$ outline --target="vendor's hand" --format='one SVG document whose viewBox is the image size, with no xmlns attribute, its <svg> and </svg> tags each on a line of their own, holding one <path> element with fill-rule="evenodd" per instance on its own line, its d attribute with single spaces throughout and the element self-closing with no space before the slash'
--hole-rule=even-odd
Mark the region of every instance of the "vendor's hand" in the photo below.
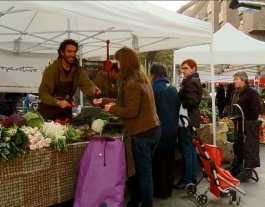
<svg viewBox="0 0 265 207">
<path fill-rule="evenodd" d="M 95 95 L 101 94 L 101 90 L 97 87 L 96 86 L 93 92 Z"/>
<path fill-rule="evenodd" d="M 63 108 L 67 108 L 71 107 L 71 104 L 65 100 L 59 100 L 55 103 L 60 107 Z"/>
<path fill-rule="evenodd" d="M 94 99 L 93 102 L 95 105 L 99 105 L 102 104 L 102 98 L 98 99 Z"/>
<path fill-rule="evenodd" d="M 116 104 L 112 102 L 113 103 L 106 104 L 104 110 L 106 111 L 104 112 L 109 112 L 110 108 L 114 105 Z"/>
</svg>

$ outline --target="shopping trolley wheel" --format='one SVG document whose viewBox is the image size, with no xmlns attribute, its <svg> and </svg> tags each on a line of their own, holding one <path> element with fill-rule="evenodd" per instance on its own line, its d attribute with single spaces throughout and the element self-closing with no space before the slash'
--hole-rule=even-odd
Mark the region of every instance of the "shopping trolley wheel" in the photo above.
<svg viewBox="0 0 265 207">
<path fill-rule="evenodd" d="M 195 195 L 197 191 L 197 188 L 195 184 L 191 183 L 189 184 L 187 184 L 185 188 L 185 192 L 189 195 Z"/>
<path fill-rule="evenodd" d="M 236 204 L 239 205 L 241 200 L 241 196 L 239 195 L 237 195 L 236 200 Z"/>
<path fill-rule="evenodd" d="M 194 201 L 196 201 L 196 205 L 200 207 L 206 206 L 208 204 L 209 200 L 208 196 L 205 194 L 199 194 L 196 196 L 196 200 Z"/>
</svg>

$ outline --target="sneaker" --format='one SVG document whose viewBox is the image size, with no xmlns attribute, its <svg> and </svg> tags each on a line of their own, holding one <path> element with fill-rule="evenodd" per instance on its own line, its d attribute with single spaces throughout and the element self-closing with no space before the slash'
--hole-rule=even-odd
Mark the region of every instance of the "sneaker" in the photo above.
<svg viewBox="0 0 265 207">
<path fill-rule="evenodd" d="M 173 188 L 178 189 L 184 189 L 185 188 L 187 184 L 183 183 L 179 183 L 181 182 L 177 183 L 179 184 L 173 185 Z"/>
</svg>

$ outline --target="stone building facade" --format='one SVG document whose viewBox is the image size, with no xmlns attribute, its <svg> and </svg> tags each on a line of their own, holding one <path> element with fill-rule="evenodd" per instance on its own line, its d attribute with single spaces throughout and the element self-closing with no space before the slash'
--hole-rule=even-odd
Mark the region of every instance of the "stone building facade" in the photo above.
<svg viewBox="0 0 265 207">
<path fill-rule="evenodd" d="M 203 0 L 205 1 L 195 1 L 195 4 L 183 11 L 183 8 L 180 8 L 177 12 L 199 19 L 206 21 L 211 23 L 213 27 L 213 32 L 215 32 L 221 28 L 224 24 L 229 23 L 244 33 L 258 40 L 265 41 L 265 7 L 262 7 L 261 11 L 255 13 L 241 12 L 235 10 L 229 9 L 230 0 L 215 0 L 209 1 Z M 264 0 L 254 0 L 256 1 L 265 2 Z"/>
</svg>

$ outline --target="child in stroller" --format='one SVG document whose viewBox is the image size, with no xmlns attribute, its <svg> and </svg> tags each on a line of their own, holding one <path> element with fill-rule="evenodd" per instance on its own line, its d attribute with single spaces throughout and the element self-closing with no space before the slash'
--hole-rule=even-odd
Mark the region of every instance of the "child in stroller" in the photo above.
<svg viewBox="0 0 265 207">
<path fill-rule="evenodd" d="M 240 200 L 240 195 L 237 195 L 237 192 L 242 193 L 240 194 L 247 195 L 244 191 L 238 187 L 240 181 L 232 176 L 229 172 L 221 168 L 220 165 L 223 158 L 222 155 L 222 150 L 218 147 L 208 144 L 204 144 L 200 138 L 197 134 L 194 127 L 192 125 L 190 119 L 186 116 L 180 115 L 180 120 L 187 131 L 187 135 L 192 141 L 200 157 L 203 169 L 203 176 L 199 180 L 196 185 L 191 183 L 186 186 L 185 190 L 188 195 L 196 195 L 196 201 L 197 206 L 206 206 L 209 200 L 206 194 L 209 191 L 219 199 L 221 193 L 230 194 L 229 203 L 232 204 L 234 200 L 239 206 Z M 206 178 L 210 185 L 207 190 L 203 193 L 197 195 L 197 185 L 201 182 L 203 178 Z"/>
</svg>

